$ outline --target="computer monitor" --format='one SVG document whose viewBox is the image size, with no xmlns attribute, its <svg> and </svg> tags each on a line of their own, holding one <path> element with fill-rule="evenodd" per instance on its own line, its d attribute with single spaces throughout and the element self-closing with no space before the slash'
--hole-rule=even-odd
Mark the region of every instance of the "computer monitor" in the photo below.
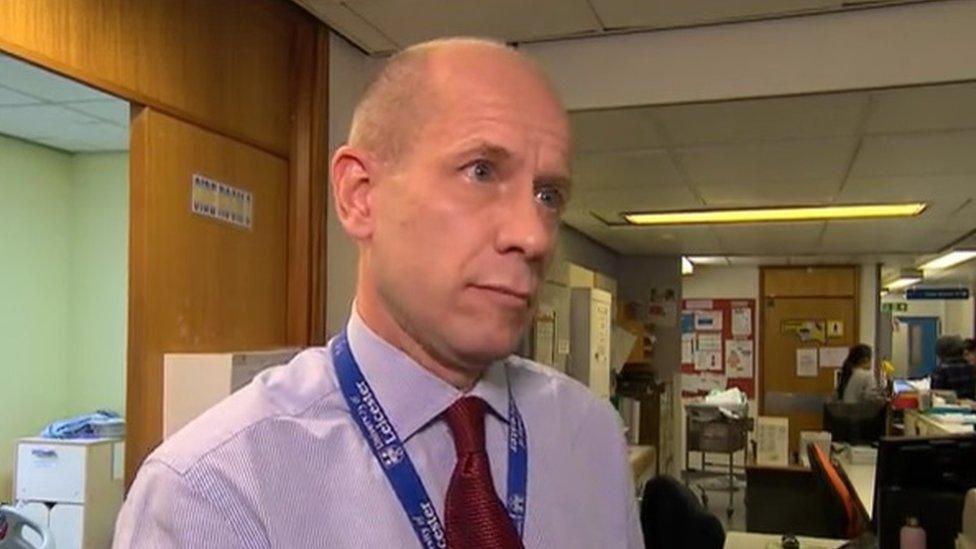
<svg viewBox="0 0 976 549">
<path fill-rule="evenodd" d="M 877 462 L 873 519 L 882 549 L 899 547 L 899 532 L 908 517 L 916 517 L 925 530 L 929 547 L 952 547 L 956 536 L 961 529 L 962 511 L 966 492 L 976 486 L 976 434 L 927 438 L 905 437 L 887 437 L 880 440 Z"/>
</svg>

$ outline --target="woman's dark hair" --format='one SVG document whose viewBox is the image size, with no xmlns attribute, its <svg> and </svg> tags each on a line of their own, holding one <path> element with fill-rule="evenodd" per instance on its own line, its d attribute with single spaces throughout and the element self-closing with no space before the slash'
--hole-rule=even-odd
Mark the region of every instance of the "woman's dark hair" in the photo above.
<svg viewBox="0 0 976 549">
<path fill-rule="evenodd" d="M 839 399 L 843 399 L 843 393 L 857 365 L 865 361 L 871 359 L 872 355 L 871 347 L 865 344 L 857 344 L 850 348 L 849 353 L 842 366 L 840 377 L 837 389 Z"/>
</svg>

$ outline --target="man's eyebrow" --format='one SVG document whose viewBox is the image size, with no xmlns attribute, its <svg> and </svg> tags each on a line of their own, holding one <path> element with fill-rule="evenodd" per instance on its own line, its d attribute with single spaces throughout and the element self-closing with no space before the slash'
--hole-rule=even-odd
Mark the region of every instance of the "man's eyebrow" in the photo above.
<svg viewBox="0 0 976 549">
<path fill-rule="evenodd" d="M 497 161 L 506 160 L 513 157 L 514 153 L 505 147 L 485 141 L 479 141 L 465 146 L 460 149 L 459 156 L 478 156 Z"/>
<path fill-rule="evenodd" d="M 563 174 L 550 174 L 548 175 L 541 175 L 534 180 L 535 185 L 540 186 L 553 186 L 562 188 L 567 190 L 571 190 L 573 186 L 573 182 L 570 176 Z"/>
</svg>

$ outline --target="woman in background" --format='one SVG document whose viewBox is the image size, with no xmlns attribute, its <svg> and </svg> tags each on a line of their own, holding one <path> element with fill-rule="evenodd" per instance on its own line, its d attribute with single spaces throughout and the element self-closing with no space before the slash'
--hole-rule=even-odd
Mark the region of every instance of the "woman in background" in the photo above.
<svg viewBox="0 0 976 549">
<path fill-rule="evenodd" d="M 849 353 L 842 366 L 837 391 L 837 395 L 843 402 L 852 404 L 865 401 L 876 401 L 884 398 L 871 369 L 872 363 L 872 352 L 871 347 L 865 344 L 857 344 L 850 348 Z"/>
</svg>

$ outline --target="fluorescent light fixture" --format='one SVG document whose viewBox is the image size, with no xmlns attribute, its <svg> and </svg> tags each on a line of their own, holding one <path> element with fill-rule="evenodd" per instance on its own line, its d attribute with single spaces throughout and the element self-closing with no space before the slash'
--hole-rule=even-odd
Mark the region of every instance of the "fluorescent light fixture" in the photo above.
<svg viewBox="0 0 976 549">
<path fill-rule="evenodd" d="M 728 266 L 730 261 L 724 256 L 688 256 L 688 259 L 695 265 L 715 265 Z"/>
<path fill-rule="evenodd" d="M 762 208 L 738 209 L 693 210 L 664 212 L 633 212 L 621 214 L 628 223 L 636 225 L 676 225 L 744 223 L 817 221 L 827 220 L 908 217 L 920 214 L 926 207 L 926 203 L 903 203 L 899 204 L 876 204 Z"/>
<path fill-rule="evenodd" d="M 891 291 L 899 290 L 915 284 L 923 280 L 923 275 L 920 270 L 907 269 L 901 271 L 896 278 L 893 279 L 883 285 L 886 290 Z"/>
<path fill-rule="evenodd" d="M 693 274 L 694 270 L 694 266 L 691 260 L 685 256 L 681 256 L 681 275 L 689 275 Z"/>
<path fill-rule="evenodd" d="M 924 271 L 946 269 L 970 260 L 976 257 L 976 251 L 972 250 L 957 250 L 949 252 L 924 263 L 918 268 Z"/>
</svg>

